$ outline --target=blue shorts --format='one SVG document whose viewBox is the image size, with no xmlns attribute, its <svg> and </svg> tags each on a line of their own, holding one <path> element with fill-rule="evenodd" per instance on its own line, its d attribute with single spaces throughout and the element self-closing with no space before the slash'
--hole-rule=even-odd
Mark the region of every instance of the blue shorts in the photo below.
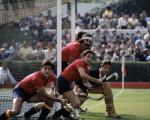
<svg viewBox="0 0 150 120">
<path fill-rule="evenodd" d="M 68 66 L 68 62 L 62 61 L 62 71 Z"/>
<path fill-rule="evenodd" d="M 23 99 L 23 101 L 27 101 L 28 103 L 28 101 L 33 95 L 34 94 L 30 94 L 24 91 L 21 87 L 17 86 L 18 87 L 14 88 L 13 93 L 13 98 L 15 98 L 19 97 Z"/>
<path fill-rule="evenodd" d="M 71 91 L 73 88 L 71 86 L 71 82 L 70 82 L 63 77 L 61 76 L 59 76 L 58 81 L 58 92 L 61 94 L 65 92 Z"/>
</svg>

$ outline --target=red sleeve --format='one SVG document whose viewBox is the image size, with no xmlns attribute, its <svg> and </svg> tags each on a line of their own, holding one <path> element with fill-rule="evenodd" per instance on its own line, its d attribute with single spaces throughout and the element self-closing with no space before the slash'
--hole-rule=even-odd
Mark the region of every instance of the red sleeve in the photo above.
<svg viewBox="0 0 150 120">
<path fill-rule="evenodd" d="M 36 89 L 40 87 L 44 86 L 43 83 L 42 76 L 38 74 L 39 75 L 37 75 L 32 79 L 32 83 L 33 85 Z"/>
<path fill-rule="evenodd" d="M 70 53 L 70 49 L 69 45 L 67 46 L 65 46 L 62 50 L 61 55 L 62 53 L 62 61 L 68 62 L 69 61 Z"/>
<path fill-rule="evenodd" d="M 82 67 L 84 69 L 85 68 L 84 63 L 83 61 L 77 61 L 75 65 L 77 69 L 78 68 Z"/>
<path fill-rule="evenodd" d="M 52 75 L 48 81 L 47 86 L 46 84 L 47 87 L 52 85 L 53 83 L 54 85 L 54 81 L 56 81 L 57 77 L 56 79 L 56 75 L 52 74 Z"/>
</svg>

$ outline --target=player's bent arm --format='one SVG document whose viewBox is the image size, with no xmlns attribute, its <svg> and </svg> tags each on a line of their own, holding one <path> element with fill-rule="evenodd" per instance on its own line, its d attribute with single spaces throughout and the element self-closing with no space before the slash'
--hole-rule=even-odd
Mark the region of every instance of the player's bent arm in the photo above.
<svg viewBox="0 0 150 120">
<path fill-rule="evenodd" d="M 100 84 L 103 82 L 99 79 L 97 79 L 89 75 L 85 72 L 84 68 L 80 67 L 81 68 L 78 68 L 79 73 L 82 79 L 92 82 L 94 82 Z"/>
<path fill-rule="evenodd" d="M 41 87 L 39 88 L 38 89 L 38 93 L 39 93 L 48 100 L 56 101 L 57 102 L 61 102 L 62 104 L 62 100 L 51 95 L 46 92 L 45 87 Z"/>
<path fill-rule="evenodd" d="M 60 95 L 58 91 L 58 80 L 57 78 L 54 82 L 54 88 L 55 96 L 59 96 Z"/>
<path fill-rule="evenodd" d="M 92 87 L 92 85 L 89 81 L 82 79 L 82 81 L 83 85 L 87 87 L 89 89 L 93 88 Z"/>
</svg>

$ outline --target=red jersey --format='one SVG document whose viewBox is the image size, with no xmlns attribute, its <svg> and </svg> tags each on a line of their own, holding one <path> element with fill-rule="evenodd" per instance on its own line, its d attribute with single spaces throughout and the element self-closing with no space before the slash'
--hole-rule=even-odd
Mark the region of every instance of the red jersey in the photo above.
<svg viewBox="0 0 150 120">
<path fill-rule="evenodd" d="M 55 74 L 51 74 L 49 78 L 49 79 L 46 80 L 45 77 L 41 71 L 40 71 L 33 73 L 29 75 L 20 81 L 18 84 L 23 90 L 26 90 L 24 91 L 30 94 L 36 93 L 38 88 L 43 86 L 47 86 L 51 84 L 52 82 L 56 80 L 56 78 Z"/>
<path fill-rule="evenodd" d="M 77 60 L 76 60 L 70 64 L 70 65 L 65 68 L 65 70 L 61 73 L 61 77 L 62 76 L 67 80 L 72 82 L 73 81 L 79 80 L 82 79 L 78 71 L 78 68 L 83 67 L 81 68 L 85 69 L 85 72 L 88 73 L 88 64 L 86 64 L 86 63 L 83 59 L 79 59 Z"/>
<path fill-rule="evenodd" d="M 67 44 L 65 47 L 64 46 L 61 53 L 62 55 L 62 61 L 66 62 L 70 62 L 70 63 L 79 58 L 80 58 L 80 55 L 83 51 L 81 47 L 79 42 L 75 42 Z"/>
</svg>

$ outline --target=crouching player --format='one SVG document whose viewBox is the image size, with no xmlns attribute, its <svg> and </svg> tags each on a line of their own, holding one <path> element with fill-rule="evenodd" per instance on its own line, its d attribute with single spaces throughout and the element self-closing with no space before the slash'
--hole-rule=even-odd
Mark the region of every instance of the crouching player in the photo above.
<svg viewBox="0 0 150 120">
<path fill-rule="evenodd" d="M 65 69 L 61 74 L 58 79 L 58 89 L 59 93 L 63 95 L 63 97 L 67 99 L 70 102 L 74 109 L 79 108 L 79 107 L 81 104 L 79 97 L 76 95 L 73 89 L 75 87 L 71 84 L 77 80 L 80 80 L 85 79 L 85 80 L 93 82 L 97 84 L 101 84 L 101 79 L 99 79 L 92 77 L 89 75 L 88 74 L 88 68 L 91 64 L 94 57 L 94 53 L 93 52 L 89 50 L 84 50 L 82 54 L 82 58 L 74 61 L 69 65 L 65 68 Z M 56 112 L 53 116 L 53 118 L 57 118 L 60 114 L 64 114 L 69 116 L 71 114 L 64 108 L 63 108 L 58 111 L 57 110 L 57 115 Z"/>
<path fill-rule="evenodd" d="M 97 70 L 90 71 L 90 75 L 96 78 L 99 78 L 103 80 L 102 84 L 100 85 L 96 84 L 92 82 L 89 83 L 82 81 L 83 82 L 79 81 L 78 80 L 77 85 L 80 90 L 81 91 L 90 93 L 99 94 L 103 94 L 105 103 L 106 105 L 106 117 L 117 119 L 121 119 L 122 117 L 116 113 L 114 105 L 114 103 L 112 91 L 110 85 L 108 80 L 107 82 L 108 78 L 107 80 L 109 73 L 110 75 L 111 66 L 111 62 L 108 60 L 104 60 L 101 65 L 101 68 Z M 118 76 L 114 76 L 117 77 L 114 79 L 118 79 Z"/>
<path fill-rule="evenodd" d="M 34 104 L 32 108 L 30 108 L 27 112 L 26 111 L 23 115 L 24 120 L 29 120 L 30 117 L 34 114 L 40 111 L 41 111 L 39 118 L 36 120 L 45 120 L 47 115 L 50 113 L 54 103 L 54 101 L 51 101 L 50 104 L 43 102 L 38 103 Z M 51 82 L 53 83 L 52 84 L 47 86 L 48 87 L 45 87 L 47 93 L 52 96 L 58 97 L 59 95 L 56 90 L 56 80 Z"/>
<path fill-rule="evenodd" d="M 46 60 L 42 61 L 41 70 L 33 73 L 29 75 L 19 82 L 15 87 L 13 91 L 13 96 L 12 109 L 9 109 L 4 112 L 5 113 L 0 114 L 0 120 L 6 120 L 10 118 L 19 114 L 21 110 L 23 102 L 32 102 L 30 103 L 39 102 L 44 102 L 44 107 L 51 106 L 53 106 L 52 105 L 54 101 L 59 102 L 64 105 L 66 102 L 66 100 L 65 99 L 61 99 L 57 98 L 52 95 L 48 94 L 45 89 L 45 86 L 48 84 L 52 84 L 50 83 L 56 79 L 56 77 L 53 72 L 53 65 L 50 61 Z"/>
</svg>

